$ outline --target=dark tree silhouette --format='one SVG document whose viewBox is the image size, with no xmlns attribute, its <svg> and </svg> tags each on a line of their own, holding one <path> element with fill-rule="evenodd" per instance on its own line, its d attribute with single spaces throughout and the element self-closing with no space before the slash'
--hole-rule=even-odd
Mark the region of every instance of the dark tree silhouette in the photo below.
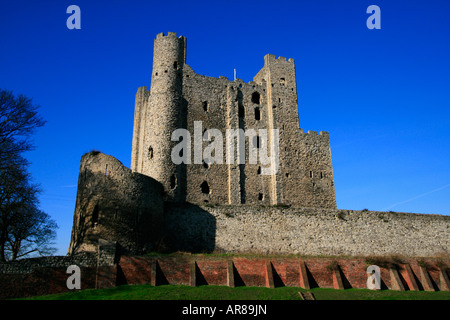
<svg viewBox="0 0 450 320">
<path fill-rule="evenodd" d="M 55 252 L 50 243 L 55 236 L 56 223 L 44 212 L 38 209 L 39 202 L 37 197 L 40 191 L 39 186 L 30 182 L 31 178 L 28 172 L 28 162 L 21 154 L 34 148 L 30 139 L 36 128 L 43 126 L 45 122 L 37 113 L 38 106 L 33 105 L 31 99 L 22 95 L 14 96 L 11 91 L 0 90 L 0 261 L 13 260 L 32 253 L 44 255 Z"/>
</svg>

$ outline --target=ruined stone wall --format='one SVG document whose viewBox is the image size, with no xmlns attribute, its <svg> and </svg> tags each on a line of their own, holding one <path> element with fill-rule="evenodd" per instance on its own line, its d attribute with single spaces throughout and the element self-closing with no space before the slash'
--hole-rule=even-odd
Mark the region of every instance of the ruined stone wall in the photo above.
<svg viewBox="0 0 450 320">
<path fill-rule="evenodd" d="M 378 255 L 399 255 L 423 257 L 431 257 L 450 253 L 450 217 L 437 215 L 367 211 L 303 208 L 285 208 L 270 206 L 265 207 L 245 206 L 180 206 L 167 207 L 165 220 L 166 236 L 171 238 L 176 249 L 188 251 L 250 252 L 264 254 L 339 255 L 359 256 Z"/>
<path fill-rule="evenodd" d="M 144 175 L 132 172 L 113 157 L 97 152 L 91 152 L 84 155 L 81 160 L 76 203 L 71 241 L 68 253 L 73 254 L 79 252 L 96 252 L 99 239 L 103 239 L 111 241 L 117 241 L 123 250 L 135 253 L 139 253 L 146 249 L 150 249 L 160 238 L 160 230 L 163 223 L 163 190 L 161 184 L 153 179 Z"/>
<path fill-rule="evenodd" d="M 147 147 L 146 153 L 145 150 L 146 143 L 145 140 L 145 136 L 146 120 L 148 116 L 148 108 L 149 104 L 148 101 L 150 93 L 145 86 L 139 88 L 136 94 L 135 101 L 135 108 L 134 121 L 133 132 L 132 149 L 133 151 L 131 157 L 131 168 L 133 171 L 142 172 L 143 168 L 144 157 L 150 157 L 153 151 Z"/>
</svg>

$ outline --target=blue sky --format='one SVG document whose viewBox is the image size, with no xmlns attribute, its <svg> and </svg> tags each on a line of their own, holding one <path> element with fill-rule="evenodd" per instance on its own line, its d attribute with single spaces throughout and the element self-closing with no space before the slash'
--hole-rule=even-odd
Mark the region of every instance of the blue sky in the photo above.
<svg viewBox="0 0 450 320">
<path fill-rule="evenodd" d="M 130 164 L 135 92 L 139 86 L 150 86 L 154 37 L 159 33 L 171 31 L 187 37 L 187 62 L 197 73 L 214 77 L 225 76 L 232 80 L 234 68 L 239 78 L 249 82 L 262 67 L 264 55 L 268 53 L 295 59 L 299 102 L 300 127 L 305 130 L 328 131 L 330 135 L 337 203 L 339 209 L 361 209 L 438 214 L 450 214 L 450 18 L 450 1 L 427 0 L 391 1 L 365 0 L 345 1 L 264 1 L 79 1 L 26 1 L 1 1 L 0 8 L 0 87 L 31 97 L 48 123 L 34 135 L 35 150 L 24 154 L 32 163 L 30 168 L 35 181 L 42 185 L 41 206 L 59 225 L 57 236 L 58 254 L 65 254 L 70 241 L 80 157 L 94 148 L 115 157 L 129 168 Z M 370 30 L 366 27 L 367 7 L 374 4 L 381 8 L 381 30 Z M 81 30 L 68 30 L 66 8 L 73 3 L 81 8 Z"/>
</svg>

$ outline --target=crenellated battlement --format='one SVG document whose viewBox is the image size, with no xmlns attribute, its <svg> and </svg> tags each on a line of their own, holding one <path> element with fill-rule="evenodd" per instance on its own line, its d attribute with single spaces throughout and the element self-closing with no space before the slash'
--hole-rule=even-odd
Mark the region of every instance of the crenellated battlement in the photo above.
<svg viewBox="0 0 450 320">
<path fill-rule="evenodd" d="M 154 40 L 153 67 L 154 74 L 158 72 L 165 72 L 171 70 L 167 67 L 173 66 L 172 70 L 177 70 L 181 65 L 186 63 L 186 51 L 187 39 L 182 36 L 177 37 L 177 34 L 174 32 L 168 32 L 167 36 L 163 33 L 159 33 Z M 162 66 L 162 70 L 157 71 L 157 66 L 164 64 L 164 66 Z"/>
<path fill-rule="evenodd" d="M 265 65 L 269 65 L 272 63 L 285 63 L 294 64 L 294 59 L 292 58 L 287 59 L 286 57 L 280 56 L 278 58 L 274 55 L 272 54 L 268 54 L 264 56 Z"/>
<path fill-rule="evenodd" d="M 164 33 L 165 32 L 162 32 L 156 35 L 156 39 L 167 38 L 177 38 L 177 33 L 175 32 L 168 32 L 166 36 Z M 184 39 L 185 37 L 183 36 L 179 36 L 178 39 Z"/>
</svg>

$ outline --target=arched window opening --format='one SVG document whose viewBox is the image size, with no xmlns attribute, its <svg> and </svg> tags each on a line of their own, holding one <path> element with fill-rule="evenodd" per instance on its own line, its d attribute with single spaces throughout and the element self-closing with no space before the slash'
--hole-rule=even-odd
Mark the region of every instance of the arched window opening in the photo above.
<svg viewBox="0 0 450 320">
<path fill-rule="evenodd" d="M 208 184 L 205 180 L 201 185 L 200 188 L 201 186 L 201 190 L 203 194 L 210 194 L 210 189 Z"/>
<path fill-rule="evenodd" d="M 206 101 L 205 100 L 202 104 L 203 109 L 206 113 L 208 110 L 208 102 Z"/>
</svg>

